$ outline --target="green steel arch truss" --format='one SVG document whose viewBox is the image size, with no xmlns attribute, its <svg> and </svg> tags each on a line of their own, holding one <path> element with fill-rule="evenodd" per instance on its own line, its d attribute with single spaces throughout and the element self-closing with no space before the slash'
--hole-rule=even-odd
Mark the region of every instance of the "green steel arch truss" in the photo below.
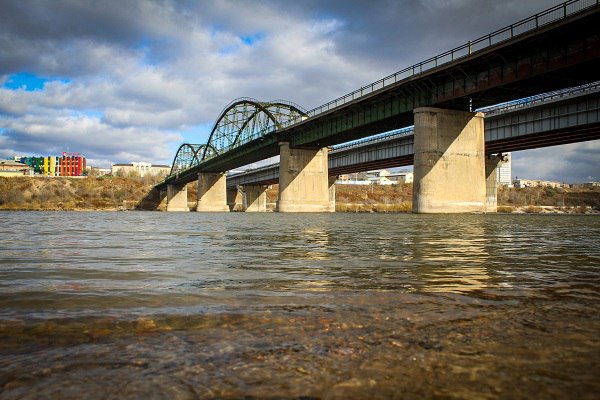
<svg viewBox="0 0 600 400">
<path fill-rule="evenodd" d="M 222 111 L 209 136 L 207 143 L 202 145 L 185 143 L 181 145 L 175 156 L 169 176 L 176 174 L 199 165 L 204 161 L 227 152 L 234 148 L 264 136 L 276 130 L 307 117 L 307 112 L 299 106 L 293 103 L 281 100 L 264 102 L 249 98 L 241 98 L 233 101 Z"/>
<path fill-rule="evenodd" d="M 211 156 L 216 151 L 205 144 L 200 145 L 198 144 L 183 143 L 179 148 L 173 161 L 169 176 L 172 176 L 195 166 L 199 165 L 201 156 L 206 153 Z"/>
</svg>

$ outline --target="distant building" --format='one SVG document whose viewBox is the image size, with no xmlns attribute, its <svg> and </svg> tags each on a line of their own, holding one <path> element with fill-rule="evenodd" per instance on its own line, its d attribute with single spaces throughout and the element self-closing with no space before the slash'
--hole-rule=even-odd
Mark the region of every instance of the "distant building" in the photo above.
<svg viewBox="0 0 600 400">
<path fill-rule="evenodd" d="M 413 172 L 405 171 L 401 171 L 396 173 L 391 173 L 387 176 L 389 180 L 390 180 L 398 184 L 412 184 L 414 179 L 414 175 Z"/>
<path fill-rule="evenodd" d="M 390 174 L 390 172 L 384 169 L 380 170 L 372 171 L 367 172 L 367 174 L 371 183 L 379 185 L 392 185 L 396 183 L 389 178 Z"/>
<path fill-rule="evenodd" d="M 116 164 L 112 165 L 111 170 L 111 174 L 114 176 L 120 175 L 125 176 L 137 175 L 138 176 L 143 177 L 147 175 L 152 176 L 166 176 L 170 172 L 171 166 L 165 165 L 152 165 L 151 163 L 143 162 L 134 162 L 127 164 Z"/>
<path fill-rule="evenodd" d="M 34 157 L 30 156 L 21 156 L 15 157 L 15 161 L 18 161 L 31 167 L 31 174 L 50 176 L 81 176 L 85 175 L 86 165 L 86 158 L 77 153 L 63 153 L 62 156 Z"/>
<path fill-rule="evenodd" d="M 336 184 L 351 185 L 368 185 L 371 183 L 366 177 L 360 176 L 357 175 L 359 174 L 343 174 L 345 175 L 340 175 L 336 181 Z"/>
<path fill-rule="evenodd" d="M 18 176 L 29 175 L 29 170 L 30 172 L 31 167 L 18 161 L 12 160 L 0 160 L 0 176 L 10 177 L 13 176 Z"/>
<path fill-rule="evenodd" d="M 497 173 L 497 182 L 504 185 L 511 186 L 512 184 L 512 155 L 509 151 L 509 153 L 503 153 L 508 157 L 508 161 L 502 164 L 496 169 Z"/>
<path fill-rule="evenodd" d="M 103 168 L 91 166 L 89 168 L 89 175 L 94 176 L 103 176 L 111 174 L 112 170 L 111 168 Z"/>
<path fill-rule="evenodd" d="M 85 174 L 86 164 L 86 158 L 77 153 L 63 153 L 62 157 L 58 160 L 60 166 L 59 170 L 60 176 L 82 176 Z"/>
<path fill-rule="evenodd" d="M 346 175 L 340 175 L 336 183 L 339 184 L 348 184 L 367 185 L 371 184 L 382 185 L 409 184 L 413 184 L 413 172 L 406 171 L 402 171 L 391 173 L 387 170 L 383 169 L 381 170 L 377 170 L 364 173 L 357 173 Z"/>
<path fill-rule="evenodd" d="M 564 188 L 568 188 L 569 184 L 557 182 L 539 180 L 521 179 L 515 179 L 513 182 L 514 187 L 518 188 L 535 187 L 543 187 Z"/>
</svg>

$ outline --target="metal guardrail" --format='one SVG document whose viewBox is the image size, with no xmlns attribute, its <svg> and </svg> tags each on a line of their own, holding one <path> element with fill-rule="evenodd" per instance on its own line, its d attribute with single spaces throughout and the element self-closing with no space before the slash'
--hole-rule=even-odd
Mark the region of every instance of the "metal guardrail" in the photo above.
<svg viewBox="0 0 600 400">
<path fill-rule="evenodd" d="M 520 35 L 534 31 L 544 26 L 564 19 L 594 6 L 600 5 L 600 0 L 570 0 L 479 38 L 414 65 L 404 69 L 318 107 L 308 111 L 309 117 L 313 117 L 388 86 L 413 77 L 422 73 L 452 62 L 505 41 L 512 39 Z M 287 127 L 300 122 L 300 119 L 288 121 L 285 125 Z"/>
<path fill-rule="evenodd" d="M 476 111 L 484 112 L 486 116 L 504 113 L 536 104 L 575 95 L 589 93 L 600 90 L 600 81 L 571 88 L 569 88 L 550 92 L 504 103 L 478 109 Z"/>
<path fill-rule="evenodd" d="M 345 150 L 350 148 L 361 147 L 367 144 L 373 144 L 371 143 L 381 142 L 400 137 L 412 135 L 414 132 L 414 126 L 411 126 L 399 129 L 367 138 L 334 146 L 332 148 L 332 152 L 337 152 Z"/>
</svg>

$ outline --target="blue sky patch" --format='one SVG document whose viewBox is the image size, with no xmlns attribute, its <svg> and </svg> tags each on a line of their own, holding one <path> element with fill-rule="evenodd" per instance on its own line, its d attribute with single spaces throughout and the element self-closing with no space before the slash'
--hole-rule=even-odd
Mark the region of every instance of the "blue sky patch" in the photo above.
<svg viewBox="0 0 600 400">
<path fill-rule="evenodd" d="M 10 75 L 2 87 L 14 90 L 18 90 L 20 89 L 28 91 L 42 90 L 45 83 L 49 81 L 56 80 L 66 83 L 70 81 L 66 79 L 53 79 L 41 77 L 30 73 L 24 72 Z"/>
<path fill-rule="evenodd" d="M 243 43 L 249 46 L 251 46 L 258 42 L 260 42 L 264 37 L 265 36 L 261 33 L 256 33 L 252 35 L 241 36 L 240 38 Z"/>
</svg>

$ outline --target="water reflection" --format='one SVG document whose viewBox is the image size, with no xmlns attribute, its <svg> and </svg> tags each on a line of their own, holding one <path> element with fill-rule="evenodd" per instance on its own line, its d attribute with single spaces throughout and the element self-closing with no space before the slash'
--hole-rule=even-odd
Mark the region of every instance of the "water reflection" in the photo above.
<svg viewBox="0 0 600 400">
<path fill-rule="evenodd" d="M 436 268 L 432 267 L 429 272 L 423 276 L 424 285 L 422 286 L 422 290 L 430 292 L 466 292 L 474 290 L 479 290 L 488 287 L 490 277 L 488 272 L 485 267 L 486 257 L 483 245 L 478 246 L 469 240 L 461 239 L 453 239 L 446 241 L 446 245 L 452 248 L 447 248 L 445 252 L 423 257 L 426 262 L 430 261 L 438 265 L 445 265 L 445 267 Z"/>
<path fill-rule="evenodd" d="M 316 227 L 310 227 L 302 230 L 301 236 L 304 246 L 298 247 L 298 250 L 305 250 L 306 258 L 314 260 L 324 260 L 331 257 L 331 250 L 329 247 L 329 232 L 323 229 Z"/>
<path fill-rule="evenodd" d="M 409 246 L 413 252 L 411 258 L 418 265 L 414 268 L 420 279 L 418 289 L 427 292 L 446 292 L 463 293 L 488 288 L 491 283 L 490 273 L 487 268 L 489 257 L 487 244 L 490 238 L 486 236 L 485 226 L 479 221 L 465 217 L 458 218 L 452 217 L 447 217 L 445 224 L 435 235 L 428 234 L 424 235 L 419 231 L 414 236 Z"/>
<path fill-rule="evenodd" d="M 335 215 L 115 213 L 5 213 L 10 226 L 34 226 L 47 237 L 38 242 L 26 228 L 0 238 L 0 397 L 8 399 L 64 398 L 172 398 L 392 398 L 401 393 L 408 398 L 489 398 L 498 397 L 591 398 L 599 391 L 595 367 L 600 362 L 598 348 L 600 285 L 600 219 L 522 216 Z M 58 219 L 71 222 L 58 224 L 65 232 L 53 229 Z"/>
</svg>

